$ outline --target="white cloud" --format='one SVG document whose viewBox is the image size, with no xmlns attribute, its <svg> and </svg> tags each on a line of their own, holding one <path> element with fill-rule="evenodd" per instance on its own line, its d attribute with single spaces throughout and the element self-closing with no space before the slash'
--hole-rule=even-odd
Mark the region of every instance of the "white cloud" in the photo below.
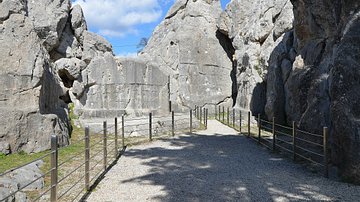
<svg viewBox="0 0 360 202">
<path fill-rule="evenodd" d="M 138 34 L 138 30 L 135 29 L 134 26 L 142 24 L 150 23 L 158 21 L 162 15 L 162 9 L 157 0 L 75 0 L 73 5 L 78 4 L 82 7 L 87 22 L 88 28 L 94 29 L 98 29 L 100 35 L 111 37 L 123 37 L 127 34 Z M 164 0 L 159 0 L 163 3 L 164 3 Z"/>
<path fill-rule="evenodd" d="M 137 57 L 137 53 L 135 52 L 136 53 L 131 53 L 123 52 L 118 55 L 118 56 L 122 56 L 136 58 Z"/>
</svg>

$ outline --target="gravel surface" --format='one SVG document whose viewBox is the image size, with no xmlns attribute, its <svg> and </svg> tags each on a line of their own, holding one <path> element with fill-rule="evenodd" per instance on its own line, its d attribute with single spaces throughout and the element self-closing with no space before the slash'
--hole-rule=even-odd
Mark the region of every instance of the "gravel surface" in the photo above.
<svg viewBox="0 0 360 202">
<path fill-rule="evenodd" d="M 326 179 L 303 168 L 298 164 L 292 163 L 289 159 L 285 159 L 278 155 L 269 153 L 269 151 L 259 146 L 253 141 L 239 134 L 234 130 L 214 120 L 209 120 L 208 130 L 189 135 L 180 135 L 173 138 L 159 140 L 149 143 L 128 148 L 118 162 L 106 175 L 86 201 L 109 201 L 113 202 L 118 201 L 360 201 L 360 186 L 339 182 L 334 179 Z"/>
</svg>

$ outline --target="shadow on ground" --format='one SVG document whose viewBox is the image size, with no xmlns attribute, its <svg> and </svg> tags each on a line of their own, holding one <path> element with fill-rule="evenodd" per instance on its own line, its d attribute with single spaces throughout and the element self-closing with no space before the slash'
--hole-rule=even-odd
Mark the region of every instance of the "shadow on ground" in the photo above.
<svg viewBox="0 0 360 202">
<path fill-rule="evenodd" d="M 155 147 L 143 150 L 132 148 L 123 155 L 141 160 L 148 159 L 143 164 L 151 167 L 150 174 L 120 182 L 122 183 L 135 182 L 141 184 L 148 184 L 162 186 L 167 195 L 158 195 L 148 200 L 155 201 L 309 201 L 350 201 L 360 197 L 360 191 L 359 186 L 350 185 L 327 179 L 303 169 L 300 166 L 267 151 L 242 135 L 224 134 L 204 135 L 200 134 L 193 134 L 172 139 L 161 140 L 169 143 L 173 148 L 167 149 L 160 147 Z"/>
</svg>

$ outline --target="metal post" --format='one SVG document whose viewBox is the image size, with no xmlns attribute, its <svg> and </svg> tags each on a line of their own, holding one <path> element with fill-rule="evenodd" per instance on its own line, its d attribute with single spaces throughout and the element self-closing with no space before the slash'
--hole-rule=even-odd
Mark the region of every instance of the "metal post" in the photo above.
<svg viewBox="0 0 360 202">
<path fill-rule="evenodd" d="M 227 125 L 230 126 L 230 118 L 229 120 L 230 112 L 228 107 L 227 110 Z"/>
<path fill-rule="evenodd" d="M 235 130 L 235 109 L 233 109 L 233 127 Z"/>
<path fill-rule="evenodd" d="M 115 155 L 114 155 L 116 159 L 118 152 L 118 128 L 117 117 L 115 117 Z"/>
<path fill-rule="evenodd" d="M 206 109 L 205 106 L 203 111 L 204 119 L 204 125 L 206 129 Z"/>
<path fill-rule="evenodd" d="M 215 109 L 215 121 L 217 118 L 217 109 L 216 105 L 214 105 Z"/>
<path fill-rule="evenodd" d="M 208 109 L 206 109 L 206 130 L 208 126 Z"/>
<path fill-rule="evenodd" d="M 248 137 L 250 137 L 250 117 L 251 115 L 249 110 L 248 115 Z"/>
<path fill-rule="evenodd" d="M 202 107 L 200 107 L 199 110 L 200 123 L 201 125 L 202 117 Z"/>
<path fill-rule="evenodd" d="M 152 141 L 152 114 L 150 111 L 149 116 L 149 141 Z"/>
<path fill-rule="evenodd" d="M 261 121 L 260 112 L 258 115 L 258 143 L 262 142 L 261 141 Z"/>
<path fill-rule="evenodd" d="M 124 129 L 124 115 L 122 115 L 122 148 L 124 151 L 125 144 L 124 143 L 124 139 L 125 135 L 124 132 L 125 134 Z"/>
<path fill-rule="evenodd" d="M 190 108 L 190 133 L 192 133 L 192 111 Z"/>
<path fill-rule="evenodd" d="M 239 125 L 239 131 L 241 135 L 242 121 L 241 113 L 242 115 L 241 110 L 239 110 L 239 122 L 240 120 Z"/>
<path fill-rule="evenodd" d="M 197 106 L 195 104 L 194 114 L 195 112 L 195 118 L 197 118 Z"/>
<path fill-rule="evenodd" d="M 57 196 L 58 178 L 58 143 L 58 136 L 56 135 L 52 135 L 51 138 L 51 153 L 52 151 L 51 158 L 51 188 L 51 202 L 56 202 L 57 200 Z"/>
<path fill-rule="evenodd" d="M 89 171 L 90 167 L 89 160 L 90 156 L 89 143 L 90 142 L 89 137 L 89 126 L 85 126 L 85 188 L 88 192 L 90 189 L 90 180 Z"/>
<path fill-rule="evenodd" d="M 297 160 L 296 159 L 296 138 L 295 125 L 295 121 L 293 121 L 293 161 Z"/>
<path fill-rule="evenodd" d="M 172 111 L 172 136 L 175 136 L 174 129 L 174 123 L 175 125 L 174 120 L 174 111 Z"/>
<path fill-rule="evenodd" d="M 221 106 L 219 104 L 219 111 L 218 109 L 219 115 L 219 119 L 218 119 L 220 123 L 221 121 Z"/>
<path fill-rule="evenodd" d="M 104 149 L 103 154 L 103 165 L 105 171 L 107 168 L 107 124 L 106 120 L 104 120 L 103 125 L 103 151 Z"/>
<path fill-rule="evenodd" d="M 224 120 L 225 114 L 224 116 L 225 112 L 225 107 L 223 105 L 223 123 L 225 122 L 225 118 Z"/>
<path fill-rule="evenodd" d="M 273 139 L 273 151 L 275 151 L 276 147 L 276 142 L 275 127 L 275 117 L 273 117 L 272 127 Z"/>
<path fill-rule="evenodd" d="M 324 177 L 327 178 L 328 178 L 328 128 L 326 127 L 324 127 L 323 132 L 324 138 L 323 142 L 324 140 L 324 149 L 323 147 L 324 151 Z"/>
</svg>

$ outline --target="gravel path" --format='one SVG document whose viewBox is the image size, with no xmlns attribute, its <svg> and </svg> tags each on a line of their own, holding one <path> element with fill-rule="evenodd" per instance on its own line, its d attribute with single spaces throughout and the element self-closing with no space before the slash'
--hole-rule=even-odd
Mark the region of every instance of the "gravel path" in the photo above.
<svg viewBox="0 0 360 202">
<path fill-rule="evenodd" d="M 135 146 L 128 148 L 118 162 L 107 174 L 87 200 L 92 201 L 170 201 L 220 201 L 360 201 L 360 186 L 351 185 L 331 179 L 326 179 L 317 174 L 312 173 L 287 159 L 283 159 L 278 155 L 270 153 L 251 140 L 239 134 L 232 129 L 214 120 L 209 120 L 209 128 L 205 131 L 201 131 L 191 135 L 182 135 L 169 139 L 158 140 L 151 143 Z"/>
</svg>

